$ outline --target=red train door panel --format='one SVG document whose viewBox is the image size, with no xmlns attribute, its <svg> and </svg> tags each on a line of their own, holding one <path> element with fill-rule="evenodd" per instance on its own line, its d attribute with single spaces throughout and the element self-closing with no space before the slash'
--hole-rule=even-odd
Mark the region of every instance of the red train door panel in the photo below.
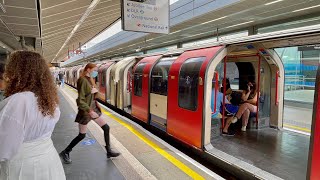
<svg viewBox="0 0 320 180">
<path fill-rule="evenodd" d="M 148 123 L 149 115 L 149 94 L 150 72 L 155 63 L 162 57 L 160 54 L 159 56 L 155 56 L 147 57 L 143 58 L 134 68 L 133 70 L 132 89 L 132 115 L 140 120 L 141 120 L 146 123 Z"/>
<path fill-rule="evenodd" d="M 187 144 L 194 146 L 198 148 L 202 148 L 202 138 L 203 116 L 203 106 L 204 90 L 205 74 L 208 62 L 223 48 L 221 46 L 184 52 L 172 65 L 169 73 L 168 94 L 168 109 L 167 132 Z"/>
<path fill-rule="evenodd" d="M 308 168 L 307 179 L 313 180 L 317 180 L 320 179 L 320 170 L 319 172 L 320 166 L 320 66 L 319 64 L 318 69 L 318 70 L 315 89 L 313 112 L 312 127 L 310 143 L 309 152 Z"/>
</svg>

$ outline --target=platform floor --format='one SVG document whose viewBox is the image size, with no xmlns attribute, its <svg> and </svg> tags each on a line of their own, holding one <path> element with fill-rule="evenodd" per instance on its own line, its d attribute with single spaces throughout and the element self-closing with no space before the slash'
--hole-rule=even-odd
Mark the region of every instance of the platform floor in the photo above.
<svg viewBox="0 0 320 180">
<path fill-rule="evenodd" d="M 246 132 L 238 132 L 237 130 L 235 137 L 230 137 L 220 136 L 216 138 L 212 138 L 211 143 L 215 148 L 239 159 L 277 176 L 284 179 L 297 180 L 305 179 L 307 168 L 308 155 L 309 141 L 310 137 L 309 136 L 285 130 L 280 131 L 275 129 L 267 128 L 266 129 L 254 130 L 249 130 Z"/>
<path fill-rule="evenodd" d="M 78 180 L 83 179 L 97 180 L 101 179 L 120 180 L 125 179 L 111 160 L 107 158 L 105 152 L 89 131 L 86 138 L 74 148 L 70 155 L 72 160 L 73 160 L 72 164 L 63 164 L 67 180 Z M 61 114 L 60 119 L 57 124 L 53 133 L 52 139 L 56 148 L 59 153 L 69 144 L 72 139 L 78 135 L 78 127 L 74 124 L 75 115 L 74 110 L 70 106 L 64 97 L 59 92 L 60 102 L 60 106 Z"/>
<path fill-rule="evenodd" d="M 289 106 L 285 105 L 284 107 L 283 126 L 287 128 L 296 130 L 301 131 L 306 133 L 310 133 L 311 131 L 312 117 L 313 113 L 313 109 L 309 108 L 305 108 L 299 107 Z"/>
<path fill-rule="evenodd" d="M 69 165 L 64 165 L 65 171 L 67 175 L 67 179 L 88 179 L 92 180 L 117 179 L 133 179 L 135 180 L 146 179 L 150 180 L 161 179 L 165 180 L 170 179 L 224 179 L 218 175 L 163 141 L 145 130 L 138 125 L 104 107 L 103 116 L 111 128 L 110 138 L 112 147 L 121 153 L 121 156 L 111 159 L 106 159 L 105 151 L 102 146 L 104 145 L 103 131 L 95 122 L 91 121 L 88 125 L 89 136 L 72 150 L 71 156 L 73 163 Z M 59 93 L 61 106 L 61 118 L 53 135 L 53 141 L 58 151 L 61 151 L 78 133 L 77 123 L 74 123 L 74 121 L 77 110 L 75 99 L 77 98 L 77 91 L 67 86 L 64 88 L 59 89 Z M 93 139 L 97 141 L 91 145 L 85 145 L 84 142 L 89 142 Z"/>
<path fill-rule="evenodd" d="M 284 112 L 284 123 L 283 121 L 285 129 L 286 128 L 295 130 L 300 131 L 306 133 L 310 133 L 311 131 L 312 117 L 313 110 L 314 94 L 314 90 L 293 90 L 291 91 L 285 91 Z"/>
</svg>

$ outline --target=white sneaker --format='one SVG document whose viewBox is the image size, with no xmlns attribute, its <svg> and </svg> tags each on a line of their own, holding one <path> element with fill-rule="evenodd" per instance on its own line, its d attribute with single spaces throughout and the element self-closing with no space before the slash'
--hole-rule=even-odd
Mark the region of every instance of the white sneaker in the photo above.
<svg viewBox="0 0 320 180">
<path fill-rule="evenodd" d="M 241 131 L 245 132 L 246 130 L 246 126 L 242 126 Z"/>
<path fill-rule="evenodd" d="M 238 119 L 236 118 L 238 117 L 233 117 L 231 122 L 234 123 L 236 123 Z"/>
</svg>

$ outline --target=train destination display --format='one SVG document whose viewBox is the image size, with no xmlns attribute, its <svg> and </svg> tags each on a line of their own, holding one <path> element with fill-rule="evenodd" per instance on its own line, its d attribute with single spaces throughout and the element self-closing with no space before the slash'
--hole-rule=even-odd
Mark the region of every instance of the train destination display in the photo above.
<svg viewBox="0 0 320 180">
<path fill-rule="evenodd" d="M 128 31 L 146 32 L 151 33 L 158 33 L 169 34 L 169 0 L 122 0 L 122 29 Z"/>
</svg>

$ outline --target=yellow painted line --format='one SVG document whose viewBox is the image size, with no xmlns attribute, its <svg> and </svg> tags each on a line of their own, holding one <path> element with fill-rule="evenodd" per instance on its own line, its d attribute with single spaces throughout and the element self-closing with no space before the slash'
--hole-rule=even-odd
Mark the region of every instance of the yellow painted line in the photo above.
<svg viewBox="0 0 320 180">
<path fill-rule="evenodd" d="M 69 86 L 65 86 L 69 88 L 68 89 L 72 90 L 72 91 L 76 92 L 78 91 L 73 88 L 70 87 L 72 86 L 67 85 Z"/>
<path fill-rule="evenodd" d="M 204 180 L 205 178 L 201 176 L 201 175 L 194 171 L 183 163 L 171 155 L 155 143 L 153 142 L 138 131 L 133 127 L 119 118 L 109 112 L 104 109 L 102 109 L 102 112 L 106 115 L 110 117 L 125 127 L 138 137 L 140 139 L 152 148 L 169 161 L 181 170 L 192 178 L 195 179 L 200 180 Z M 75 90 L 69 87 L 68 88 L 70 89 L 74 91 L 76 91 Z"/>
<path fill-rule="evenodd" d="M 304 132 L 311 133 L 311 130 L 309 129 L 296 126 L 287 124 L 285 124 L 282 126 L 296 130 L 303 131 Z"/>
</svg>

